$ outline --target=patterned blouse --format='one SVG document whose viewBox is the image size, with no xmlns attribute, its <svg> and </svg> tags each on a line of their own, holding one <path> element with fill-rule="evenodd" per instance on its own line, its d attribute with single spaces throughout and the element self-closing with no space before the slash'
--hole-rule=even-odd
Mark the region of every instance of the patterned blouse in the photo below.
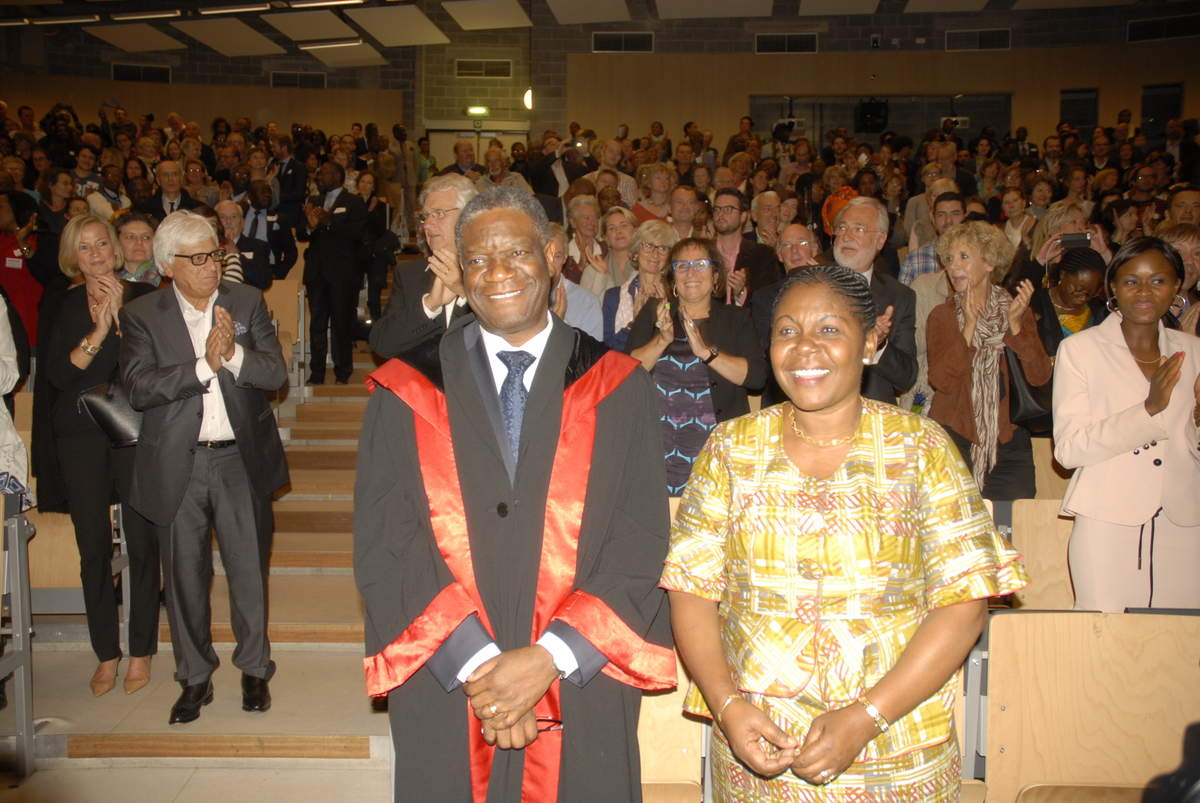
<svg viewBox="0 0 1200 803">
<path fill-rule="evenodd" d="M 876 684 L 895 665 L 926 614 L 932 609 L 1016 591 L 1028 580 L 1015 552 L 1001 539 L 956 448 L 937 423 L 887 404 L 864 399 L 858 430 L 844 463 L 827 479 L 803 476 L 786 455 L 782 443 L 785 403 L 718 425 L 695 464 L 675 520 L 661 586 L 718 602 L 723 647 L 735 685 L 744 692 L 790 698 L 812 717 L 850 704 Z M 883 760 L 948 741 L 955 686 L 953 676 L 942 689 L 869 743 L 861 760 Z M 698 690 L 693 687 L 684 706 L 693 713 L 708 715 Z"/>
</svg>

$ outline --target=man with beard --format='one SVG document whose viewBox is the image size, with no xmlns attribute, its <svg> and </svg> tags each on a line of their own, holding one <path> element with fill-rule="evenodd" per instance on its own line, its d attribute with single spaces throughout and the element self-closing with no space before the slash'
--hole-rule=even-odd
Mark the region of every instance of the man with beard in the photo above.
<svg viewBox="0 0 1200 803">
<path fill-rule="evenodd" d="M 713 220 L 717 234 L 716 245 L 724 261 L 726 295 L 725 302 L 743 306 L 755 291 L 781 278 L 780 266 L 771 247 L 747 239 L 742 235 L 748 216 L 748 205 L 743 194 L 734 188 L 724 188 L 717 191 L 714 199 Z"/>
<path fill-rule="evenodd" d="M 877 259 L 886 242 L 888 231 L 888 215 L 886 209 L 878 200 L 857 196 L 844 206 L 835 220 L 834 258 L 838 264 L 858 272 L 869 284 L 878 317 L 877 326 L 885 327 L 886 336 L 879 337 L 879 347 L 872 361 L 864 370 L 862 393 L 866 397 L 894 404 L 898 395 L 908 390 L 917 379 L 917 366 L 915 342 L 915 293 L 885 272 L 875 269 Z"/>
</svg>

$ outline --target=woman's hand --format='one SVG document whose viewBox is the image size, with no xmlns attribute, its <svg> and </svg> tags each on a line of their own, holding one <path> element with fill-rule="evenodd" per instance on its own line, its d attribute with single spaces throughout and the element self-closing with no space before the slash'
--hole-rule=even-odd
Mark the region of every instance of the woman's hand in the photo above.
<svg viewBox="0 0 1200 803">
<path fill-rule="evenodd" d="M 1113 254 L 1107 242 L 1103 227 L 1099 224 L 1094 224 L 1091 228 L 1092 236 L 1089 245 L 1094 250 L 1104 259 L 1106 264 L 1112 261 Z"/>
<path fill-rule="evenodd" d="M 979 318 L 986 309 L 987 295 L 990 291 L 990 282 L 981 282 L 980 284 L 967 290 L 963 300 L 963 322 L 962 333 L 968 346 L 972 345 L 974 332 Z"/>
<path fill-rule="evenodd" d="M 879 733 L 875 723 L 862 705 L 855 703 L 847 707 L 825 713 L 815 719 L 809 729 L 791 767 L 796 775 L 812 784 L 819 785 L 831 781 L 847 769 L 864 748 Z"/>
<path fill-rule="evenodd" d="M 669 343 L 675 339 L 674 324 L 670 314 L 670 302 L 663 300 L 659 302 L 656 312 L 656 326 L 658 337 L 665 343 Z"/>
<path fill-rule="evenodd" d="M 584 255 L 587 261 L 593 269 L 602 274 L 608 274 L 609 270 L 607 261 L 600 253 L 600 249 L 596 248 L 590 248 Z"/>
<path fill-rule="evenodd" d="M 697 323 L 688 313 L 686 309 L 680 306 L 680 315 L 686 337 L 693 354 L 700 359 L 707 359 L 710 355 L 711 349 L 704 341 Z"/>
<path fill-rule="evenodd" d="M 1039 264 L 1043 266 L 1049 266 L 1058 262 L 1064 251 L 1061 241 L 1061 235 L 1055 234 L 1047 239 L 1043 244 L 1036 257 Z"/>
<path fill-rule="evenodd" d="M 756 773 L 766 777 L 772 777 L 786 770 L 795 760 L 798 740 L 778 727 L 763 711 L 744 699 L 738 698 L 728 704 L 721 716 L 719 725 L 725 736 L 734 755 Z"/>
<path fill-rule="evenodd" d="M 1144 403 L 1145 408 L 1149 415 L 1153 416 L 1166 409 L 1169 403 L 1172 392 L 1179 380 L 1181 375 L 1180 367 L 1184 358 L 1184 352 L 1177 352 L 1160 364 L 1150 379 L 1150 390 Z M 1200 378 L 1197 385 L 1200 387 Z"/>
<path fill-rule="evenodd" d="M 1013 336 L 1020 335 L 1021 327 L 1021 320 L 1024 313 L 1029 307 L 1029 303 L 1033 292 L 1033 284 L 1026 278 L 1018 284 L 1016 295 L 1010 303 L 1007 316 L 1009 330 Z"/>
<path fill-rule="evenodd" d="M 37 212 L 30 215 L 28 222 L 24 226 L 17 229 L 14 235 L 19 247 L 24 247 L 26 238 L 35 230 L 37 222 Z"/>
</svg>

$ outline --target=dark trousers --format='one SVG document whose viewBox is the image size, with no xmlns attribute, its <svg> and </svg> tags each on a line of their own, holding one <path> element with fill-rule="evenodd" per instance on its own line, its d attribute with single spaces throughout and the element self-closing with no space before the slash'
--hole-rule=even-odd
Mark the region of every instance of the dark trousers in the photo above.
<svg viewBox="0 0 1200 803">
<path fill-rule="evenodd" d="M 114 488 L 127 491 L 132 473 L 134 448 L 111 449 L 106 438 L 97 430 L 58 439 L 58 454 L 68 492 L 68 504 L 80 557 L 80 574 L 91 645 L 100 662 L 121 657 L 117 601 L 112 571 L 113 542 L 109 508 L 113 502 L 128 497 L 124 494 L 114 495 Z M 124 503 L 122 507 L 127 550 L 130 562 L 130 617 L 129 648 L 133 656 L 152 656 L 157 650 L 160 582 L 157 527 Z"/>
<path fill-rule="evenodd" d="M 1017 426 L 1011 441 L 998 444 L 996 464 L 986 477 L 982 491 L 983 498 L 995 501 L 1008 501 L 1019 499 L 1034 498 L 1036 494 L 1035 473 L 1030 436 L 1027 430 Z M 970 442 L 954 430 L 947 428 L 947 432 L 959 450 L 970 469 L 972 465 Z"/>
<path fill-rule="evenodd" d="M 329 346 L 326 331 L 332 328 L 332 353 L 335 376 L 339 379 L 348 379 L 353 369 L 353 338 L 356 315 L 357 288 L 352 281 L 333 282 L 320 275 L 306 283 L 310 315 L 310 353 L 309 372 L 318 379 L 324 377 Z"/>
<path fill-rule="evenodd" d="M 391 264 L 380 260 L 372 259 L 363 263 L 362 267 L 366 275 L 367 295 L 367 305 L 372 321 L 378 320 L 382 316 L 381 299 L 381 294 L 386 285 Z"/>
<path fill-rule="evenodd" d="M 212 645 L 210 596 L 213 571 L 210 532 L 214 529 L 229 588 L 232 629 L 237 643 L 232 662 L 246 674 L 267 679 L 275 673 L 267 634 L 268 612 L 267 586 L 272 530 L 271 498 L 255 494 L 237 445 L 216 449 L 196 447 L 189 484 L 170 528 L 163 528 L 162 556 L 168 614 L 176 665 L 175 678 L 186 685 L 204 683 L 220 664 Z"/>
</svg>

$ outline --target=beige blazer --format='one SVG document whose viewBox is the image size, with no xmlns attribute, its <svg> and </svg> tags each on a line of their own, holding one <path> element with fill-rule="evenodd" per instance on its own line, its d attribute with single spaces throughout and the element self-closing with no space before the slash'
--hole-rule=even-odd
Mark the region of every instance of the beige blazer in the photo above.
<svg viewBox="0 0 1200 803">
<path fill-rule="evenodd" d="M 1067 337 L 1060 346 L 1055 365 L 1053 390 L 1055 458 L 1066 468 L 1077 468 L 1064 495 L 1062 512 L 1129 526 L 1144 524 L 1161 507 L 1170 521 L 1182 526 L 1200 526 L 1200 435 L 1193 421 L 1194 385 L 1200 369 L 1200 338 L 1159 326 L 1159 352 L 1168 356 L 1182 350 L 1186 355 L 1167 409 L 1152 417 L 1143 406 L 1150 387 L 1125 343 L 1119 314 L 1112 314 L 1099 325 Z"/>
</svg>

